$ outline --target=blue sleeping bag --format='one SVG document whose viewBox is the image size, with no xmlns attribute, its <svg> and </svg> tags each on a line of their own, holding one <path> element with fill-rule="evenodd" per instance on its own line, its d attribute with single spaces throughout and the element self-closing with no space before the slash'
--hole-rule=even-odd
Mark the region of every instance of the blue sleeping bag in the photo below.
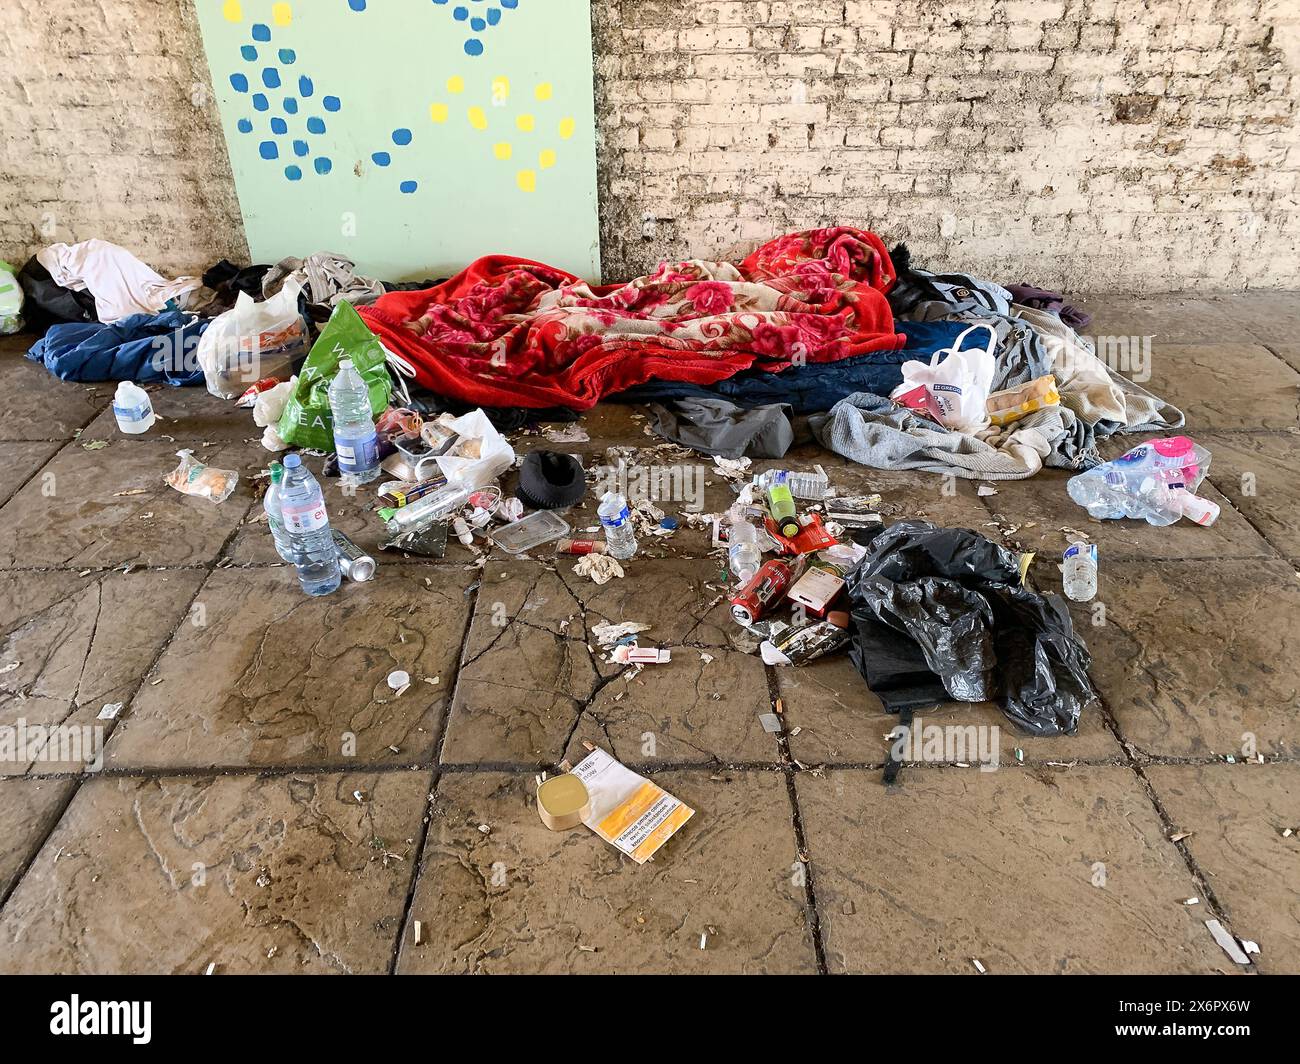
<svg viewBox="0 0 1300 1064">
<path fill-rule="evenodd" d="M 139 383 L 165 383 L 175 386 L 201 384 L 205 378 L 197 362 L 198 341 L 210 322 L 179 311 L 166 311 L 156 316 L 145 314 L 131 316 L 112 324 L 90 323 L 55 324 L 28 352 L 27 358 L 42 363 L 55 376 L 68 381 L 90 382 L 130 380 Z"/>
</svg>

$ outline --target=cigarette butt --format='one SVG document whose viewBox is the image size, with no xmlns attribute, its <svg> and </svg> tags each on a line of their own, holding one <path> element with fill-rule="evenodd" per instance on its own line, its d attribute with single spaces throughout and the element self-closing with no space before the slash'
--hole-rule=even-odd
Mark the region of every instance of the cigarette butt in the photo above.
<svg viewBox="0 0 1300 1064">
<path fill-rule="evenodd" d="M 413 931 L 414 945 L 418 946 L 422 944 L 422 925 L 421 921 L 414 921 Z"/>
</svg>

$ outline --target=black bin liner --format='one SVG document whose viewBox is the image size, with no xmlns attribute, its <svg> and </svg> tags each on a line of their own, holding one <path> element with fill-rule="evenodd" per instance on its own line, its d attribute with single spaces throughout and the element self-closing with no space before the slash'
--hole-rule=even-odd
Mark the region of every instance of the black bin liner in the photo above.
<svg viewBox="0 0 1300 1064">
<path fill-rule="evenodd" d="M 1090 656 L 1075 632 L 1065 603 L 1056 595 L 1039 593 L 1022 586 L 1018 555 L 969 529 L 940 528 L 922 521 L 902 521 L 875 536 L 867 555 L 846 579 L 853 621 L 851 659 L 869 685 L 892 711 L 949 701 L 997 701 L 1013 722 L 1036 735 L 1075 734 L 1082 709 L 1097 697 L 1088 676 Z"/>
</svg>

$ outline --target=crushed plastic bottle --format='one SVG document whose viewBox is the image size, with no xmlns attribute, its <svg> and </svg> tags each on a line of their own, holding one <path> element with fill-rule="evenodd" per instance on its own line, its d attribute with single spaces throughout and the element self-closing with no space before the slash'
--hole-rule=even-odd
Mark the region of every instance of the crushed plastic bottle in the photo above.
<svg viewBox="0 0 1300 1064">
<path fill-rule="evenodd" d="M 618 560 L 624 560 L 633 557 L 637 550 L 637 543 L 631 517 L 626 498 L 622 494 L 607 492 L 602 498 L 598 511 L 598 515 L 604 530 L 608 555 Z"/>
<path fill-rule="evenodd" d="M 378 442 L 367 386 L 350 359 L 343 359 L 339 364 L 339 369 L 329 388 L 329 398 L 333 423 L 333 432 L 340 474 L 355 483 L 366 483 L 375 479 L 379 474 Z"/>
<path fill-rule="evenodd" d="M 120 431 L 126 434 L 141 434 L 148 431 L 155 423 L 156 418 L 149 395 L 135 383 L 123 380 L 118 386 L 113 399 L 112 408 Z"/>
<path fill-rule="evenodd" d="M 1098 570 L 1097 565 L 1097 547 L 1082 540 L 1074 540 L 1064 553 L 1062 570 L 1064 594 L 1073 601 L 1083 602 L 1091 601 L 1096 595 Z"/>
<path fill-rule="evenodd" d="M 293 560 L 303 589 L 308 595 L 321 596 L 333 593 L 341 584 L 341 574 L 336 547 L 332 535 L 327 511 L 319 483 L 295 453 L 285 457 L 280 499 L 282 518 L 292 543 Z"/>
<path fill-rule="evenodd" d="M 1177 436 L 1152 440 L 1133 448 L 1118 458 L 1072 477 L 1067 483 L 1067 490 L 1074 501 L 1087 509 L 1090 516 L 1099 519 L 1139 518 L 1155 526 L 1171 525 L 1185 515 L 1202 524 L 1211 524 L 1219 512 L 1215 503 L 1194 496 L 1194 491 L 1208 471 L 1211 456 L 1209 451 L 1196 445 L 1189 437 Z"/>
<path fill-rule="evenodd" d="M 270 465 L 270 485 L 263 500 L 263 505 L 277 552 L 282 559 L 289 562 L 294 562 L 293 541 L 284 525 L 281 498 L 281 486 L 284 475 L 284 468 L 278 461 Z"/>
<path fill-rule="evenodd" d="M 757 530 L 734 508 L 731 513 L 728 541 L 728 559 L 731 572 L 742 583 L 747 583 L 755 574 L 762 563 L 762 554 L 757 542 Z"/>
</svg>

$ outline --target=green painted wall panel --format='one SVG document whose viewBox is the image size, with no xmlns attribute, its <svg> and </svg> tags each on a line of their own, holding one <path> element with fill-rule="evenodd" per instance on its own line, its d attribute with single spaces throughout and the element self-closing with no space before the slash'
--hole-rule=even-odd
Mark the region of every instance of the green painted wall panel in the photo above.
<svg viewBox="0 0 1300 1064">
<path fill-rule="evenodd" d="M 264 263 L 317 251 L 335 251 L 354 259 L 363 273 L 396 279 L 448 274 L 486 253 L 528 256 L 598 280 L 599 258 L 590 9 L 584 0 L 195 0 L 253 259 Z"/>
</svg>

